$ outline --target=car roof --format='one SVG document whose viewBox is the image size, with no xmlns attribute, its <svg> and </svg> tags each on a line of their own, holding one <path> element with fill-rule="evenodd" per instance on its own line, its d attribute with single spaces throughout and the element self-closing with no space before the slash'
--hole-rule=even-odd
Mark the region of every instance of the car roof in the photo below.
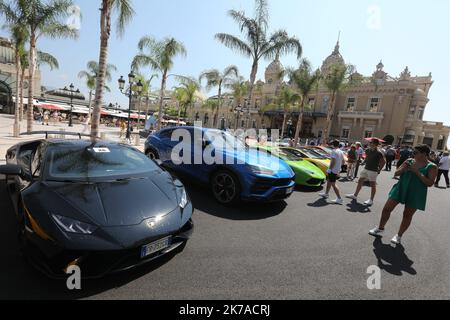
<svg viewBox="0 0 450 320">
<path fill-rule="evenodd" d="M 211 128 L 207 128 L 191 126 L 174 126 L 170 127 L 164 128 L 157 132 L 158 135 L 159 133 L 171 130 L 172 131 L 177 129 L 194 130 L 200 130 L 204 132 L 209 131 L 217 131 L 217 132 L 222 131 L 224 130 L 215 129 Z"/>
</svg>

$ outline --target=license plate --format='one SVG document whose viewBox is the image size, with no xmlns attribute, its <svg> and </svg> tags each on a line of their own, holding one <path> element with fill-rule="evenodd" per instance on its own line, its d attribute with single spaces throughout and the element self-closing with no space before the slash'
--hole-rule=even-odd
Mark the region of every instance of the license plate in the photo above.
<svg viewBox="0 0 450 320">
<path fill-rule="evenodd" d="M 142 246 L 141 251 L 141 258 L 147 257 L 148 256 L 154 253 L 162 250 L 168 247 L 169 247 L 171 237 L 167 237 L 162 239 L 161 239 L 146 245 Z"/>
<path fill-rule="evenodd" d="M 286 194 L 288 195 L 292 193 L 293 193 L 294 189 L 294 187 L 293 187 L 286 189 Z"/>
</svg>

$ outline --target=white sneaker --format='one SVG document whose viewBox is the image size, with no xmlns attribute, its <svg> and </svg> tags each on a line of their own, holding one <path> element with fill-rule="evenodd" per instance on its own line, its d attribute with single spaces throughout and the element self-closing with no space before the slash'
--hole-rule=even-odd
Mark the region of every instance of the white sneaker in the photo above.
<svg viewBox="0 0 450 320">
<path fill-rule="evenodd" d="M 392 243 L 396 245 L 400 245 L 401 243 L 401 237 L 400 237 L 397 235 L 395 235 L 391 241 L 391 243 Z"/>
<path fill-rule="evenodd" d="M 378 228 L 375 228 L 369 231 L 369 233 L 370 235 L 378 237 L 382 237 L 384 233 L 384 230 L 382 230 L 377 227 Z"/>
<path fill-rule="evenodd" d="M 341 199 L 335 199 L 337 200 L 333 200 L 329 202 L 330 204 L 343 205 L 343 200 Z"/>
<path fill-rule="evenodd" d="M 355 200 L 357 200 L 357 196 L 356 196 L 353 194 L 347 194 L 346 197 L 347 198 Z"/>
<path fill-rule="evenodd" d="M 373 201 L 372 200 L 368 200 L 363 203 L 368 206 L 372 206 L 373 205 Z"/>
<path fill-rule="evenodd" d="M 329 195 L 325 193 L 321 193 L 318 195 L 322 198 L 327 199 L 329 198 Z"/>
</svg>

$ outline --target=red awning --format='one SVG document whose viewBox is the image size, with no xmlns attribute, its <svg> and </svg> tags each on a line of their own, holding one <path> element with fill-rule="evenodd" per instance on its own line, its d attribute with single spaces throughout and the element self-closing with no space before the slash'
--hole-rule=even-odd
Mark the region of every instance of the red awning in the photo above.
<svg viewBox="0 0 450 320">
<path fill-rule="evenodd" d="M 65 108 L 55 105 L 51 104 L 47 104 L 41 103 L 39 106 L 44 109 L 55 110 L 65 110 Z"/>
<path fill-rule="evenodd" d="M 370 138 L 365 138 L 366 141 L 371 141 L 377 139 L 375 140 L 379 140 L 379 142 L 383 143 L 387 142 L 385 140 L 375 137 L 368 137 Z"/>
<path fill-rule="evenodd" d="M 104 110 L 101 110 L 101 115 L 110 115 L 110 113 Z"/>
</svg>

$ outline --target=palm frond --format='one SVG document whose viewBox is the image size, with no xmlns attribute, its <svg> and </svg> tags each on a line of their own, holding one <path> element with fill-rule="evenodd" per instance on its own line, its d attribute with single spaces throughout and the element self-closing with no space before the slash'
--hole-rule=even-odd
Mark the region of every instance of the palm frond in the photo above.
<svg viewBox="0 0 450 320">
<path fill-rule="evenodd" d="M 236 51 L 241 54 L 247 57 L 251 57 L 253 52 L 252 48 L 246 43 L 240 39 L 235 36 L 228 34 L 223 33 L 219 33 L 215 35 L 216 39 L 230 49 Z"/>
<path fill-rule="evenodd" d="M 44 64 L 50 67 L 51 70 L 55 69 L 59 69 L 59 64 L 57 58 L 52 55 L 48 53 L 43 52 L 38 50 L 37 53 L 37 60 L 38 66 L 40 66 Z"/>
<path fill-rule="evenodd" d="M 117 12 L 118 16 L 117 20 L 116 25 L 117 32 L 119 36 L 122 36 L 124 33 L 126 25 L 131 21 L 135 13 L 131 3 L 131 0 L 112 0 L 112 8 Z"/>
</svg>

